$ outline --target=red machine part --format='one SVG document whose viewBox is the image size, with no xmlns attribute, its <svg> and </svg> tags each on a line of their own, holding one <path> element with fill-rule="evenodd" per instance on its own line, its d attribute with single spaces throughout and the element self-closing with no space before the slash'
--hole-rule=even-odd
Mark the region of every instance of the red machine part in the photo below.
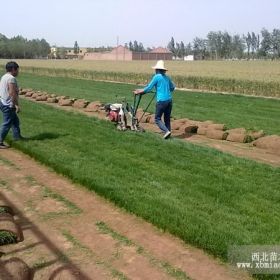
<svg viewBox="0 0 280 280">
<path fill-rule="evenodd" d="M 109 118 L 111 122 L 118 122 L 118 118 L 119 116 L 118 112 L 114 111 L 111 110 L 108 115 L 108 119 Z"/>
</svg>

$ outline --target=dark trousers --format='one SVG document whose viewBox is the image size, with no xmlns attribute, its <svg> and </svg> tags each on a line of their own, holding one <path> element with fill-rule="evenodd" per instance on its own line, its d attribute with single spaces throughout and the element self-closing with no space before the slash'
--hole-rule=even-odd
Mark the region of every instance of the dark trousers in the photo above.
<svg viewBox="0 0 280 280">
<path fill-rule="evenodd" d="M 0 133 L 0 143 L 2 143 L 6 137 L 10 129 L 11 128 L 12 128 L 13 134 L 13 138 L 16 140 L 20 138 L 21 137 L 20 130 L 20 124 L 19 119 L 17 115 L 16 110 L 15 108 L 11 108 L 8 106 L 3 105 L 1 101 L 0 102 L 0 110 L 2 111 L 3 115 L 3 121 Z"/>
<path fill-rule="evenodd" d="M 169 131 L 171 131 L 171 127 L 170 120 L 172 108 L 172 100 L 167 100 L 169 101 L 160 101 L 156 103 L 155 124 L 156 123 L 161 130 L 161 131 L 165 133 Z M 164 122 L 162 122 L 162 114 L 164 118 Z"/>
</svg>

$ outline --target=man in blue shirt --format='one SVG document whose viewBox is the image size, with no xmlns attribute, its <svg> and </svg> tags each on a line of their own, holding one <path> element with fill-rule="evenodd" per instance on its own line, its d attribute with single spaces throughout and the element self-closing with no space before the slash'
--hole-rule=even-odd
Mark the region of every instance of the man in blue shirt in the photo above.
<svg viewBox="0 0 280 280">
<path fill-rule="evenodd" d="M 144 94 L 150 92 L 155 86 L 156 92 L 156 102 L 157 100 L 156 106 L 155 121 L 158 126 L 164 134 L 163 138 L 166 139 L 170 137 L 171 133 L 171 127 L 170 120 L 172 108 L 172 93 L 175 89 L 175 85 L 172 81 L 166 74 L 167 69 L 164 66 L 164 60 L 159 60 L 156 65 L 151 68 L 155 69 L 155 74 L 149 84 L 145 88 L 141 89 L 136 89 L 133 94 Z M 161 119 L 163 114 L 164 118 L 164 123 Z"/>
</svg>

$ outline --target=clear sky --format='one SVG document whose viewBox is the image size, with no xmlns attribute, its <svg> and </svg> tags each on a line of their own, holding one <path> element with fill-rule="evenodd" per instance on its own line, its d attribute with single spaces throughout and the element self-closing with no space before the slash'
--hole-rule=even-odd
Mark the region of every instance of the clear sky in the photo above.
<svg viewBox="0 0 280 280">
<path fill-rule="evenodd" d="M 132 40 L 141 41 L 145 47 L 166 46 L 172 35 L 176 41 L 190 42 L 196 36 L 205 38 L 209 31 L 227 31 L 231 34 L 241 34 L 254 31 L 259 32 L 264 27 L 271 31 L 274 28 L 280 28 L 280 0 L 235 0 L 231 1 L 223 0 L 104 0 L 50 0 L 46 1 L 32 0 L 14 0 L 9 2 L 1 0 L 0 32 L 8 37 L 19 35 L 29 39 L 44 38 L 52 45 L 72 47 L 77 39 L 79 47 L 86 47 L 116 45 L 118 36 L 120 45 Z"/>
</svg>

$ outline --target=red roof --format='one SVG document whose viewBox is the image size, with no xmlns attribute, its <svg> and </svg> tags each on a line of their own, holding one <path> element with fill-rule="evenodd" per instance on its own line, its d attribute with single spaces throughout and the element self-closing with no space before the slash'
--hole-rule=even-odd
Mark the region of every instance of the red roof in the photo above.
<svg viewBox="0 0 280 280">
<path fill-rule="evenodd" d="M 167 48 L 159 47 L 158 48 L 154 48 L 154 49 L 149 52 L 151 53 L 171 53 Z"/>
</svg>

